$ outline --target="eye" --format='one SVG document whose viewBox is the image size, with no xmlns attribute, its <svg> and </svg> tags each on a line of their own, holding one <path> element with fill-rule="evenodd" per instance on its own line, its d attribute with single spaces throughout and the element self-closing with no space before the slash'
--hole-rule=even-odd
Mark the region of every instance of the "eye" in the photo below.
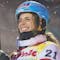
<svg viewBox="0 0 60 60">
<path fill-rule="evenodd" d="M 25 20 L 29 20 L 31 19 L 27 19 Z"/>
<path fill-rule="evenodd" d="M 30 18 L 26 17 L 25 20 L 30 20 Z"/>
</svg>

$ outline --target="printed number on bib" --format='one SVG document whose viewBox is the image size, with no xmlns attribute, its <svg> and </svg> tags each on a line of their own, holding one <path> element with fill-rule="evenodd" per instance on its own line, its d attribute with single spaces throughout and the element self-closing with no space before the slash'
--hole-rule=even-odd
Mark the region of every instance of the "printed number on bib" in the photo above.
<svg viewBox="0 0 60 60">
<path fill-rule="evenodd" d="M 46 50 L 46 55 L 44 56 L 51 57 L 54 59 L 56 59 L 57 52 L 53 52 L 52 50 Z"/>
</svg>

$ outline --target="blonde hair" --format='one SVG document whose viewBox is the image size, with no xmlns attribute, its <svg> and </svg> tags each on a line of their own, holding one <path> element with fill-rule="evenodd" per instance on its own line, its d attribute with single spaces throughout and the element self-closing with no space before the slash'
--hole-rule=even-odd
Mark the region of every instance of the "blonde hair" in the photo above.
<svg viewBox="0 0 60 60">
<path fill-rule="evenodd" d="M 56 44 L 60 49 L 60 44 L 58 39 L 52 34 L 54 33 L 48 32 L 46 33 L 47 39 L 48 41 L 52 41 L 52 42 L 56 43 Z"/>
</svg>

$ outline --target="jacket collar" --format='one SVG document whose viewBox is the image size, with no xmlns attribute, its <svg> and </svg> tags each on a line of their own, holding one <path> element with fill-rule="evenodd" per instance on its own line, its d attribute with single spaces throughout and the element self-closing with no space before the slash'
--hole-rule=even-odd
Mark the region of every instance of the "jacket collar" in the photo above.
<svg viewBox="0 0 60 60">
<path fill-rule="evenodd" d="M 31 38 L 27 40 L 19 40 L 19 38 L 17 38 L 17 44 L 18 48 L 20 45 L 22 47 L 27 46 L 31 46 L 35 45 L 39 43 L 41 43 L 47 40 L 46 35 L 38 35 L 36 36 Z"/>
</svg>

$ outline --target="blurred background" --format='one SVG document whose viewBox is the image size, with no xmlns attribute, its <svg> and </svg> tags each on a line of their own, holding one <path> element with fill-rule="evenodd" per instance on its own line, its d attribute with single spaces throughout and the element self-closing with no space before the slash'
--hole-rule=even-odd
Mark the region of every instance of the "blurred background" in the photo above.
<svg viewBox="0 0 60 60">
<path fill-rule="evenodd" d="M 27 1 L 25 0 L 0 0 L 0 49 L 1 49 L 8 53 L 11 52 L 16 49 L 16 38 L 18 34 L 17 32 L 17 28 L 15 16 L 15 11 L 18 5 L 24 1 Z M 51 16 L 51 20 L 49 24 L 48 29 L 56 36 L 59 41 L 60 41 L 60 0 L 35 0 L 33 1 L 37 1 L 45 5 L 50 11 Z"/>
</svg>

